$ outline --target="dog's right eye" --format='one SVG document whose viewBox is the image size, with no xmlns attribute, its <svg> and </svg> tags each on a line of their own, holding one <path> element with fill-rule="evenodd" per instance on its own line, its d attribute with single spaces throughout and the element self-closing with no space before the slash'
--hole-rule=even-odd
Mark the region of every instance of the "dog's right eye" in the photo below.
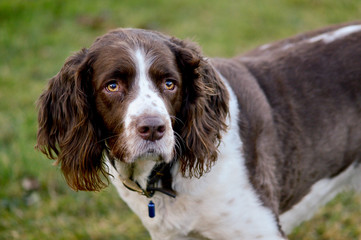
<svg viewBox="0 0 361 240">
<path fill-rule="evenodd" d="M 116 92 L 120 91 L 120 88 L 118 84 L 114 82 L 110 83 L 106 86 L 106 90 L 109 92 Z"/>
<path fill-rule="evenodd" d="M 175 81 L 170 79 L 167 79 L 165 82 L 165 89 L 171 91 L 175 89 L 176 85 L 175 86 Z"/>
</svg>

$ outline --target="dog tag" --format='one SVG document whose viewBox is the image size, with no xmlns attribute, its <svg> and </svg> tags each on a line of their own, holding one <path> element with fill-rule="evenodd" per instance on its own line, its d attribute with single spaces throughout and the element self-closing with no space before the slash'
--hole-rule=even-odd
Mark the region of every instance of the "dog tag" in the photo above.
<svg viewBox="0 0 361 240">
<path fill-rule="evenodd" d="M 151 200 L 148 205 L 148 213 L 150 218 L 154 218 L 155 216 L 155 205 Z"/>
</svg>

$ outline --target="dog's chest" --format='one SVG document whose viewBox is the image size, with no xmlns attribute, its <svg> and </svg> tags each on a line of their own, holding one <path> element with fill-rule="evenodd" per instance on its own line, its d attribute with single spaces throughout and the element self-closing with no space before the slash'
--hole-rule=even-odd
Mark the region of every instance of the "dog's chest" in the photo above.
<svg viewBox="0 0 361 240">
<path fill-rule="evenodd" d="M 155 218 L 149 218 L 148 213 L 148 205 L 149 199 L 136 193 L 129 191 L 119 184 L 115 184 L 121 196 L 131 208 L 141 219 L 146 228 L 148 229 L 153 239 L 203 239 L 237 239 L 242 236 L 248 239 L 256 239 L 257 237 L 266 239 L 278 239 L 278 231 L 276 223 L 270 210 L 263 207 L 256 196 L 250 184 L 241 177 L 240 171 L 243 171 L 242 166 L 235 161 L 227 167 L 220 164 L 213 167 L 212 171 L 201 179 L 187 179 L 177 175 L 174 180 L 174 187 L 178 194 L 176 198 L 174 199 L 160 193 L 156 193 L 152 199 L 155 205 Z"/>
</svg>

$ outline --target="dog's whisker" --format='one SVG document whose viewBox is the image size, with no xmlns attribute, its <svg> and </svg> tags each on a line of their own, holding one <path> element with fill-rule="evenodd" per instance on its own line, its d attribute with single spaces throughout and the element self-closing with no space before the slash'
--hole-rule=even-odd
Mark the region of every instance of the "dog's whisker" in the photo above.
<svg viewBox="0 0 361 240">
<path fill-rule="evenodd" d="M 103 142 L 104 142 L 110 139 L 119 137 L 120 136 L 122 135 L 120 134 L 116 134 L 111 136 L 110 136 L 102 139 L 95 143 L 98 143 L 96 144 Z"/>
</svg>

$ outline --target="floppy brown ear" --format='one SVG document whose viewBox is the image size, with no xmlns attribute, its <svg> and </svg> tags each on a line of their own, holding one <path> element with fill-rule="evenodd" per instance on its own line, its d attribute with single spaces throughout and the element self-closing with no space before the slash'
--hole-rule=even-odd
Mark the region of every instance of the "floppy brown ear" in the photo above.
<svg viewBox="0 0 361 240">
<path fill-rule="evenodd" d="M 95 128 L 95 118 L 91 100 L 92 92 L 90 78 L 91 71 L 85 62 L 87 50 L 83 50 L 68 58 L 60 72 L 49 81 L 48 89 L 43 92 L 38 101 L 38 121 L 37 148 L 52 159 L 57 159 L 57 163 L 61 165 L 61 169 L 69 186 L 76 190 L 98 190 L 105 186 L 100 176 L 106 174 L 102 162 L 102 154 L 104 147 L 100 140 L 99 130 Z"/>
<path fill-rule="evenodd" d="M 175 129 L 182 138 L 183 146 L 180 162 L 181 168 L 184 175 L 200 177 L 206 172 L 210 170 L 210 168 L 217 158 L 217 149 L 221 139 L 221 132 L 227 130 L 226 119 L 228 112 L 228 103 L 229 97 L 225 86 L 210 64 L 205 59 L 196 45 L 192 43 L 178 40 L 173 38 L 171 48 L 175 55 L 182 74 L 183 84 L 183 103 L 180 114 L 176 117 L 182 120 L 176 123 Z"/>
</svg>

